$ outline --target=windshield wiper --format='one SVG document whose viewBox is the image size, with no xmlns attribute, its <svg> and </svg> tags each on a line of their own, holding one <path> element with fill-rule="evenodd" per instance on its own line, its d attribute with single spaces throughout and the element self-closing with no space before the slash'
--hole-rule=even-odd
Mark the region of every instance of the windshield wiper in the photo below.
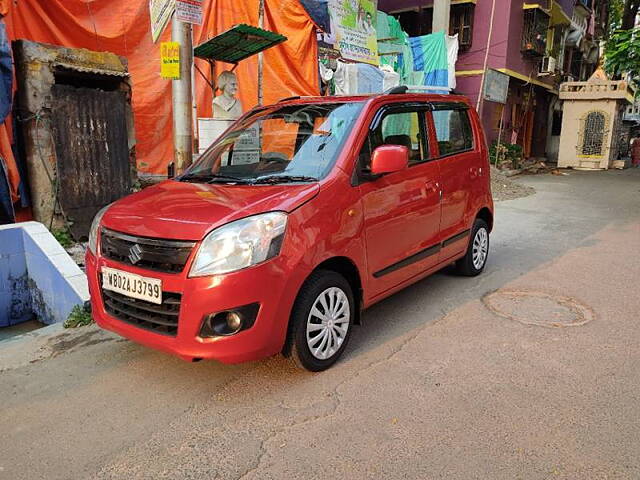
<svg viewBox="0 0 640 480">
<path fill-rule="evenodd" d="M 316 182 L 319 180 L 317 178 L 309 176 L 280 175 L 269 175 L 271 176 L 260 177 L 254 180 L 252 183 L 257 184 L 269 184 L 286 183 L 309 182 Z"/>
<path fill-rule="evenodd" d="M 247 179 L 242 178 L 233 176 L 218 174 L 188 174 L 180 178 L 180 181 L 210 183 L 248 183 Z"/>
</svg>

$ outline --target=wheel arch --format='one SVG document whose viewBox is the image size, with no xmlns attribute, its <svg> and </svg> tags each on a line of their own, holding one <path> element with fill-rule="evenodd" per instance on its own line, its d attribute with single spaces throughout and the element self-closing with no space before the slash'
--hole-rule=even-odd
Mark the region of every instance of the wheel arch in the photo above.
<svg viewBox="0 0 640 480">
<path fill-rule="evenodd" d="M 476 216 L 476 219 L 480 219 L 484 220 L 487 224 L 489 228 L 490 233 L 493 229 L 494 219 L 492 211 L 487 207 L 483 207 L 478 213 Z"/>
<path fill-rule="evenodd" d="M 352 289 L 356 306 L 356 313 L 355 324 L 361 324 L 360 312 L 362 308 L 363 294 L 362 282 L 359 270 L 354 262 L 347 257 L 339 256 L 327 259 L 318 265 L 314 270 L 314 272 L 320 270 L 329 270 L 341 274 L 349 283 Z"/>
<path fill-rule="evenodd" d="M 326 270 L 335 272 L 343 276 L 351 286 L 356 306 L 355 313 L 354 324 L 361 325 L 361 312 L 364 298 L 363 293 L 362 282 L 359 270 L 355 263 L 347 257 L 341 256 L 336 256 L 324 260 L 311 271 L 305 280 L 302 285 L 304 285 L 308 278 L 316 272 L 320 270 Z M 289 356 L 291 352 L 292 340 L 292 323 L 290 317 L 288 323 L 286 340 L 282 350 L 283 356 Z"/>
</svg>

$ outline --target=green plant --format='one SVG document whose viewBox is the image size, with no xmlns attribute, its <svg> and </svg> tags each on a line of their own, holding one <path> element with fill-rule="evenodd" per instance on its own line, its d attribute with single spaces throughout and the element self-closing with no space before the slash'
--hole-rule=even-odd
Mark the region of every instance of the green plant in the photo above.
<svg viewBox="0 0 640 480">
<path fill-rule="evenodd" d="M 52 232 L 53 235 L 63 248 L 69 248 L 75 243 L 72 237 L 70 231 L 66 228 L 61 229 L 54 229 Z"/>
<path fill-rule="evenodd" d="M 604 66 L 607 73 L 615 77 L 623 77 L 628 74 L 635 83 L 640 79 L 640 26 L 629 30 L 617 30 L 612 33 L 606 45 L 605 54 L 605 62 Z"/>
<path fill-rule="evenodd" d="M 73 307 L 73 308 L 65 322 L 63 323 L 64 328 L 75 328 L 89 325 L 93 323 L 93 319 L 90 311 L 89 311 L 81 305 L 77 305 Z"/>
<path fill-rule="evenodd" d="M 523 159 L 523 150 L 521 146 L 516 144 L 500 143 L 499 147 L 497 141 L 494 141 L 490 147 L 490 162 L 495 165 L 499 166 L 509 161 L 511 168 L 516 169 L 520 167 Z"/>
</svg>

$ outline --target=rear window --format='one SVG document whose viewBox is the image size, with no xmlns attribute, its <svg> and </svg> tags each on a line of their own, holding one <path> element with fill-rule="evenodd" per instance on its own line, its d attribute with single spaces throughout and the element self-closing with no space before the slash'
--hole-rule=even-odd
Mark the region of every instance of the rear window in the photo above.
<svg viewBox="0 0 640 480">
<path fill-rule="evenodd" d="M 433 117 L 440 154 L 442 156 L 468 151 L 473 149 L 473 138 L 471 126 L 467 110 L 437 110 L 433 112 Z"/>
</svg>

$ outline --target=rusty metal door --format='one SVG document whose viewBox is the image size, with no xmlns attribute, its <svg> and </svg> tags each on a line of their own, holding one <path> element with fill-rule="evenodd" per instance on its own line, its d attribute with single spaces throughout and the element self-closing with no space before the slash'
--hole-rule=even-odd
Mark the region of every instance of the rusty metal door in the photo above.
<svg viewBox="0 0 640 480">
<path fill-rule="evenodd" d="M 67 85 L 54 85 L 52 89 L 54 106 L 52 116 L 59 184 L 58 193 L 59 202 L 70 223 L 71 234 L 77 239 L 87 237 L 92 219 L 100 208 L 130 193 L 131 189 L 131 179 L 126 118 L 126 100 L 125 93 L 121 91 L 107 91 L 89 88 L 78 88 Z"/>
</svg>

